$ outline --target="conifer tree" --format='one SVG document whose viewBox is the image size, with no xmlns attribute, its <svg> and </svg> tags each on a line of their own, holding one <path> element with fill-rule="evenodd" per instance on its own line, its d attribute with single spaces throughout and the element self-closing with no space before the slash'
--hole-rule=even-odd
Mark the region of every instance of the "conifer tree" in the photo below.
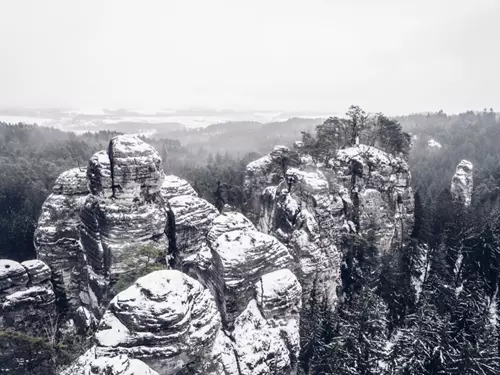
<svg viewBox="0 0 500 375">
<path fill-rule="evenodd" d="M 336 316 L 337 322 L 336 335 L 329 346 L 330 360 L 329 369 L 331 374 L 346 375 L 360 374 L 365 375 L 380 374 L 383 368 L 386 357 L 387 333 L 387 309 L 382 299 L 376 294 L 374 290 L 364 286 L 359 293 L 352 297 L 348 304 L 339 309 Z"/>
</svg>

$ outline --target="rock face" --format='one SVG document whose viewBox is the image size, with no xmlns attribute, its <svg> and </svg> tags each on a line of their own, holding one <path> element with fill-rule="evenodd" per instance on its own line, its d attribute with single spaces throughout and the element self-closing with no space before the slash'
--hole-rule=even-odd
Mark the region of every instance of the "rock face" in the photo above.
<svg viewBox="0 0 500 375">
<path fill-rule="evenodd" d="M 108 295 L 109 285 L 120 273 L 126 272 L 129 261 L 140 248 L 153 247 L 166 256 L 168 248 L 167 229 L 167 209 L 162 193 L 165 178 L 160 157 L 154 148 L 134 136 L 124 135 L 111 139 L 108 150 L 99 152 L 92 156 L 85 172 L 77 168 L 63 173 L 56 182 L 52 194 L 44 203 L 35 236 L 35 244 L 38 258 L 47 262 L 56 275 L 60 275 L 62 287 L 77 319 L 87 323 L 100 316 L 111 296 Z M 176 195 L 173 187 L 169 195 Z M 182 186 L 182 180 L 178 179 L 177 185 Z"/>
<path fill-rule="evenodd" d="M 199 251 L 203 246 L 212 222 L 218 215 L 218 210 L 212 205 L 203 199 L 190 195 L 185 195 L 172 198 L 168 201 L 168 206 L 170 214 L 172 228 L 171 233 L 170 252 L 176 259 L 180 266 L 184 261 L 184 259 L 193 255 Z"/>
<path fill-rule="evenodd" d="M 140 359 L 161 374 L 175 374 L 189 364 L 203 363 L 210 352 L 220 327 L 220 317 L 212 295 L 199 283 L 181 272 L 173 270 L 153 272 L 139 279 L 134 285 L 117 295 L 111 302 L 100 324 L 96 337 L 96 352 L 98 356 L 113 357 L 119 354 L 125 354 L 131 358 Z"/>
<path fill-rule="evenodd" d="M 333 300 L 339 279 L 341 256 L 339 249 L 343 233 L 356 233 L 372 239 L 381 251 L 387 252 L 405 242 L 410 235 L 413 225 L 413 196 L 410 184 L 410 172 L 405 161 L 369 146 L 361 145 L 339 150 L 334 158 L 325 163 L 315 163 L 310 156 L 302 152 L 301 142 L 297 142 L 293 151 L 281 146 L 275 148 L 271 154 L 251 163 L 247 167 L 245 182 L 245 200 L 246 214 L 262 232 L 271 234 L 287 245 L 295 261 L 296 273 L 302 285 L 305 297 L 310 293 L 314 279 Z"/>
<path fill-rule="evenodd" d="M 462 203 L 466 207 L 470 206 L 471 202 L 473 187 L 473 164 L 466 160 L 462 160 L 457 166 L 455 174 L 452 179 L 451 184 L 451 191 L 453 198 L 457 201 Z"/>
<path fill-rule="evenodd" d="M 31 260 L 20 263 L 10 260 L 2 259 L 0 262 L 0 330 L 11 329 L 25 333 L 34 336 L 43 336 L 46 334 L 45 330 L 56 317 L 55 295 L 51 281 L 51 271 L 45 263 L 39 260 Z"/>
<path fill-rule="evenodd" d="M 276 271 L 255 284 L 254 288 L 257 299 L 252 299 L 236 320 L 234 330 L 231 334 L 223 330 L 219 313 L 213 295 L 197 281 L 174 269 L 154 272 L 137 280 L 135 284 L 119 294 L 111 302 L 95 335 L 96 345 L 62 374 L 112 374 L 129 375 L 141 373 L 167 375 L 175 374 L 238 375 L 263 374 L 294 374 L 299 345 L 298 322 L 301 299 L 300 285 L 294 275 L 288 270 Z"/>
<path fill-rule="evenodd" d="M 52 193 L 46 200 L 43 205 L 34 238 L 34 243 L 38 258 L 49 265 L 60 283 L 71 305 L 78 305 L 79 268 L 79 258 L 81 251 L 79 239 L 79 231 L 80 219 L 79 212 L 88 193 L 86 170 L 75 168 L 62 173 L 57 179 L 52 189 Z"/>
<path fill-rule="evenodd" d="M 227 207 L 221 215 L 213 205 L 199 197 L 185 180 L 163 174 L 161 158 L 154 149 L 136 137 L 128 135 L 112 138 L 107 151 L 101 151 L 91 157 L 85 177 L 79 169 L 62 174 L 44 206 L 36 236 L 38 256 L 46 260 L 62 277 L 61 285 L 69 299 L 73 319 L 77 327 L 90 328 L 101 319 L 95 334 L 95 346 L 81 357 L 65 374 L 206 374 L 210 375 L 277 374 L 296 375 L 299 347 L 299 316 L 302 300 L 302 288 L 294 272 L 299 274 L 321 262 L 327 267 L 333 265 L 334 243 L 321 237 L 318 224 L 305 212 L 297 215 L 294 196 L 290 195 L 278 205 L 290 221 L 294 215 L 305 223 L 294 240 L 291 231 L 283 227 L 283 238 L 297 246 L 286 247 L 272 233 L 260 233 L 249 219 Z M 170 270 L 156 271 L 139 279 L 132 286 L 115 296 L 110 292 L 115 279 L 133 267 L 138 248 L 154 248 L 160 252 Z M 18 284 L 25 289 L 30 276 L 33 283 L 43 280 L 48 268 L 35 264 L 23 267 L 1 282 L 9 290 Z M 269 170 L 261 171 L 255 185 L 281 182 L 276 170 L 278 158 L 288 149 L 282 148 L 274 152 L 267 162 Z M 289 171 L 308 190 L 305 194 L 326 194 L 324 186 L 312 187 L 311 180 L 321 175 L 308 175 L 296 168 Z M 308 253 L 297 262 L 300 251 Z M 272 192 L 282 194 L 283 190 L 276 187 Z"/>
<path fill-rule="evenodd" d="M 188 182 L 176 176 L 172 175 L 167 175 L 169 176 L 165 176 L 163 183 L 160 190 L 162 196 L 165 202 L 172 198 L 179 196 L 186 195 L 193 196 L 197 197 L 199 195 L 196 192 Z"/>
</svg>

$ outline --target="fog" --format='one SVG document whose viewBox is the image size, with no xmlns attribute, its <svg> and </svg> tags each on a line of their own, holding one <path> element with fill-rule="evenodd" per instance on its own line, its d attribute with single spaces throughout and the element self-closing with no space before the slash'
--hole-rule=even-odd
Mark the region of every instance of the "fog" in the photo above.
<svg viewBox="0 0 500 375">
<path fill-rule="evenodd" d="M 272 0 L 238 1 L 233 0 L 131 1 L 4 0 L 0 2 L 0 107 L 139 108 L 228 108 L 236 110 L 342 111 L 354 102 L 369 111 L 380 111 L 390 114 L 440 110 L 457 112 L 469 109 L 500 108 L 500 87 L 498 38 L 500 34 L 500 2 L 496 0 L 399 1 L 395 0 L 319 1 Z"/>
</svg>

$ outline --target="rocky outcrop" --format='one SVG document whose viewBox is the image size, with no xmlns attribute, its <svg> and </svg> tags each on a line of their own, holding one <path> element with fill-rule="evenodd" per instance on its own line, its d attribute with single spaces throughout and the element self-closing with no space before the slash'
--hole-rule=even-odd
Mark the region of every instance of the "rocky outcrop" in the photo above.
<svg viewBox="0 0 500 375">
<path fill-rule="evenodd" d="M 110 374 L 131 375 L 140 373 L 166 375 L 176 374 L 233 375 L 268 374 L 295 374 L 299 344 L 298 328 L 301 297 L 300 285 L 294 275 L 288 270 L 277 271 L 253 285 L 258 299 L 252 299 L 236 320 L 234 330 L 231 334 L 222 328 L 219 312 L 212 294 L 198 282 L 185 274 L 174 270 L 155 271 L 138 280 L 135 284 L 119 294 L 112 300 L 95 335 L 96 345 L 62 374 Z"/>
<path fill-rule="evenodd" d="M 99 357 L 96 353 L 96 348 L 94 347 L 83 355 L 71 366 L 63 371 L 60 375 L 158 375 L 158 373 L 152 369 L 142 361 L 135 359 L 131 359 L 125 355 L 118 355 L 114 357 Z"/>
<path fill-rule="evenodd" d="M 78 297 L 80 281 L 80 273 L 79 258 L 81 250 L 79 239 L 79 231 L 80 219 L 79 212 L 89 191 L 87 186 L 86 169 L 75 168 L 62 173 L 55 182 L 51 194 L 43 204 L 34 237 L 35 250 L 39 259 L 47 263 L 56 276 L 61 288 L 65 293 L 69 303 L 78 307 Z"/>
<path fill-rule="evenodd" d="M 441 143 L 440 143 L 433 139 L 429 139 L 427 144 L 429 148 L 432 148 L 441 149 L 442 147 Z"/>
<path fill-rule="evenodd" d="M 212 205 L 199 197 L 187 182 L 174 176 L 164 176 L 161 159 L 156 151 L 137 137 L 128 135 L 112 138 L 107 151 L 98 152 L 90 159 L 86 175 L 88 192 L 82 188 L 84 179 L 81 171 L 66 172 L 67 177 L 78 175 L 78 180 L 67 178 L 56 184 L 53 195 L 66 202 L 72 197 L 74 205 L 65 205 L 65 216 L 58 221 L 50 216 L 53 198 L 47 199 L 37 232 L 37 249 L 39 257 L 47 259 L 63 275 L 71 274 L 62 284 L 71 303 L 71 317 L 78 328 L 92 327 L 101 319 L 95 334 L 95 347 L 81 357 L 65 374 L 126 374 L 145 373 L 165 375 L 176 374 L 278 374 L 295 375 L 299 348 L 299 314 L 301 307 L 302 288 L 294 272 L 303 272 L 297 259 L 301 237 L 296 237 L 297 248 L 284 246 L 275 236 L 259 232 L 249 219 L 227 207 L 221 213 Z M 174 268 L 149 274 L 116 296 L 112 295 L 112 286 L 117 277 L 134 267 L 138 250 L 145 247 L 153 248 L 162 255 L 164 266 Z M 309 251 L 316 265 L 328 246 L 313 223 L 306 223 L 302 232 L 322 244 Z M 268 160 L 269 171 L 260 173 L 261 181 L 279 182 L 280 165 L 275 165 L 277 158 L 287 150 L 283 148 L 274 153 Z M 302 217 L 292 210 L 292 195 L 279 206 L 289 215 Z M 66 246 L 69 240 L 58 242 L 58 238 L 70 238 L 65 228 L 72 227 L 74 249 Z M 294 176 L 306 185 L 309 178 L 296 168 Z M 24 284 L 22 272 L 15 283 Z M 63 203 L 55 207 L 61 212 Z M 283 231 L 284 239 L 291 231 Z M 276 174 L 271 179 L 266 172 Z"/>
<path fill-rule="evenodd" d="M 11 329 L 33 336 L 45 336 L 48 332 L 45 330 L 52 328 L 52 324 L 57 318 L 57 314 L 55 300 L 55 295 L 51 281 L 51 271 L 47 265 L 39 260 L 31 260 L 20 263 L 10 260 L 2 259 L 0 262 L 0 330 Z"/>
<path fill-rule="evenodd" d="M 160 157 L 154 148 L 133 135 L 123 135 L 112 139 L 107 150 L 98 152 L 90 158 L 88 167 L 84 170 L 77 168 L 64 172 L 55 182 L 52 193 L 43 205 L 34 240 L 38 258 L 45 261 L 53 271 L 56 285 L 67 300 L 76 321 L 87 325 L 99 318 L 109 299 L 109 286 L 119 274 L 126 271 L 136 252 L 143 247 L 154 247 L 166 257 L 168 249 L 167 226 L 167 208 L 163 193 L 167 190 L 169 197 L 188 192 L 190 187 L 184 180 L 170 178 L 171 188 L 167 187 Z"/>
<path fill-rule="evenodd" d="M 171 270 L 167 271 L 157 271 L 141 278 L 131 287 L 117 295 L 111 302 L 101 322 L 96 335 L 96 354 L 101 357 L 113 357 L 120 354 L 125 354 L 131 358 L 140 359 L 161 374 L 175 374 L 186 366 L 204 362 L 209 354 L 213 343 L 220 327 L 220 317 L 212 295 L 201 284 L 179 271 Z"/>
<path fill-rule="evenodd" d="M 466 160 L 462 160 L 457 166 L 456 171 L 452 179 L 451 184 L 451 193 L 454 199 L 458 202 L 462 203 L 466 207 L 470 206 L 472 197 L 473 185 L 473 164 Z"/>
<path fill-rule="evenodd" d="M 246 214 L 262 232 L 271 234 L 287 245 L 295 261 L 296 273 L 302 285 L 305 296 L 309 295 L 314 280 L 334 300 L 340 273 L 341 254 L 339 250 L 344 233 L 357 233 L 372 240 L 381 251 L 387 252 L 402 245 L 409 237 L 413 224 L 413 196 L 410 184 L 410 172 L 405 161 L 369 146 L 361 145 L 339 150 L 334 158 L 325 163 L 317 163 L 303 151 L 301 142 L 297 142 L 293 151 L 281 146 L 275 148 L 271 154 L 251 163 L 247 167 L 245 182 L 245 200 Z"/>
</svg>

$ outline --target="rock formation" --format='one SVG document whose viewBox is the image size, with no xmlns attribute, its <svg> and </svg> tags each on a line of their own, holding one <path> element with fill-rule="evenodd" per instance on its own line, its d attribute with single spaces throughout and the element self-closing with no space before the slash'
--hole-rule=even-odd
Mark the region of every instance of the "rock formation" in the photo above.
<svg viewBox="0 0 500 375">
<path fill-rule="evenodd" d="M 457 166 L 456 171 L 452 179 L 451 184 L 451 193 L 453 197 L 456 201 L 460 202 L 466 207 L 470 206 L 472 197 L 473 185 L 473 164 L 466 160 L 462 160 Z"/>
<path fill-rule="evenodd" d="M 275 237 L 258 231 L 248 218 L 226 208 L 222 214 L 212 205 L 199 197 L 187 182 L 174 176 L 164 176 L 158 152 L 136 137 L 128 135 L 113 138 L 107 151 L 98 152 L 90 160 L 85 177 L 79 169 L 63 173 L 43 208 L 35 238 L 38 255 L 63 276 L 61 284 L 69 300 L 73 319 L 78 327 L 88 328 L 100 321 L 95 337 L 96 346 L 81 357 L 65 374 L 187 374 L 296 374 L 299 348 L 299 315 L 301 307 L 302 288 L 295 275 L 296 267 L 294 254 Z M 115 296 L 110 293 L 113 282 L 120 274 L 127 271 L 136 250 L 146 246 L 155 248 L 165 255 L 165 265 L 177 269 L 157 271 L 141 278 L 132 286 Z"/>
<path fill-rule="evenodd" d="M 100 316 L 110 298 L 109 285 L 120 273 L 126 272 L 128 259 L 141 247 L 152 246 L 167 256 L 168 242 L 166 231 L 168 214 L 164 194 L 172 195 L 190 193 L 190 186 L 181 180 L 170 179 L 171 187 L 165 187 L 161 158 L 154 148 L 133 135 L 117 136 L 111 140 L 107 151 L 101 151 L 92 156 L 85 172 L 77 168 L 65 172 L 57 179 L 52 193 L 43 205 L 34 240 L 38 258 L 47 262 L 59 279 L 62 288 L 77 320 L 88 324 Z"/>
<path fill-rule="evenodd" d="M 43 204 L 34 237 L 35 248 L 39 259 L 47 263 L 62 285 L 69 303 L 74 306 L 78 306 L 79 281 L 79 258 L 81 251 L 79 239 L 79 231 L 80 219 L 79 212 L 88 193 L 86 169 L 75 168 L 62 173 L 55 182 L 51 194 Z"/>
<path fill-rule="evenodd" d="M 131 287 L 115 296 L 108 308 L 95 335 L 96 345 L 62 374 L 104 374 L 129 375 L 142 373 L 163 375 L 182 374 L 217 375 L 294 374 L 299 345 L 298 326 L 298 316 L 300 309 L 301 291 L 297 279 L 290 271 L 284 270 L 271 273 L 253 286 L 258 299 L 252 299 L 236 320 L 234 331 L 230 333 L 223 330 L 220 315 L 213 296 L 202 284 L 183 273 L 175 270 L 165 270 L 151 273 L 141 278 Z"/>
<path fill-rule="evenodd" d="M 373 240 L 380 250 L 386 252 L 403 244 L 408 238 L 413 226 L 413 196 L 410 184 L 410 173 L 406 161 L 369 146 L 361 145 L 339 150 L 334 158 L 325 163 L 315 163 L 309 155 L 302 151 L 302 142 L 297 142 L 293 150 L 278 145 L 270 154 L 249 164 L 247 168 L 245 182 L 245 200 L 246 214 L 262 232 L 271 234 L 287 245 L 295 261 L 296 271 L 306 297 L 310 291 L 315 280 L 323 287 L 328 296 L 334 299 L 339 278 L 341 257 L 339 249 L 343 233 L 357 233 Z"/>
<path fill-rule="evenodd" d="M 190 195 L 184 195 L 171 198 L 168 202 L 168 207 L 171 221 L 170 254 L 176 259 L 177 267 L 181 268 L 185 258 L 191 256 L 199 251 L 203 247 L 212 222 L 219 214 L 218 210 L 208 202 L 203 199 Z"/>
<path fill-rule="evenodd" d="M 90 159 L 87 174 L 90 193 L 86 199 L 81 210 L 81 224 L 80 237 L 87 264 L 89 291 L 90 297 L 86 302 L 100 308 L 109 300 L 107 293 L 108 284 L 120 274 L 127 271 L 127 260 L 138 249 L 148 246 L 156 248 L 166 256 L 168 243 L 165 231 L 167 224 L 167 215 L 160 189 L 164 179 L 161 158 L 155 149 L 134 136 L 125 135 L 112 138 L 107 153 L 99 152 Z M 94 297 L 98 301 L 91 301 Z"/>
<path fill-rule="evenodd" d="M 442 147 L 441 143 L 433 139 L 429 139 L 427 144 L 429 148 L 432 148 L 441 149 Z"/>
<path fill-rule="evenodd" d="M 39 260 L 31 260 L 20 263 L 10 260 L 2 259 L 0 262 L 0 330 L 10 329 L 34 336 L 46 336 L 46 329 L 50 328 L 57 315 L 56 311 L 55 296 L 51 280 L 51 270 L 45 263 Z"/>
<path fill-rule="evenodd" d="M 96 348 L 94 347 L 78 358 L 78 359 L 73 365 L 63 371 L 60 375 L 158 375 L 158 373 L 152 369 L 142 361 L 135 359 L 131 359 L 125 355 L 118 355 L 114 357 L 98 357 L 96 353 Z"/>
</svg>

